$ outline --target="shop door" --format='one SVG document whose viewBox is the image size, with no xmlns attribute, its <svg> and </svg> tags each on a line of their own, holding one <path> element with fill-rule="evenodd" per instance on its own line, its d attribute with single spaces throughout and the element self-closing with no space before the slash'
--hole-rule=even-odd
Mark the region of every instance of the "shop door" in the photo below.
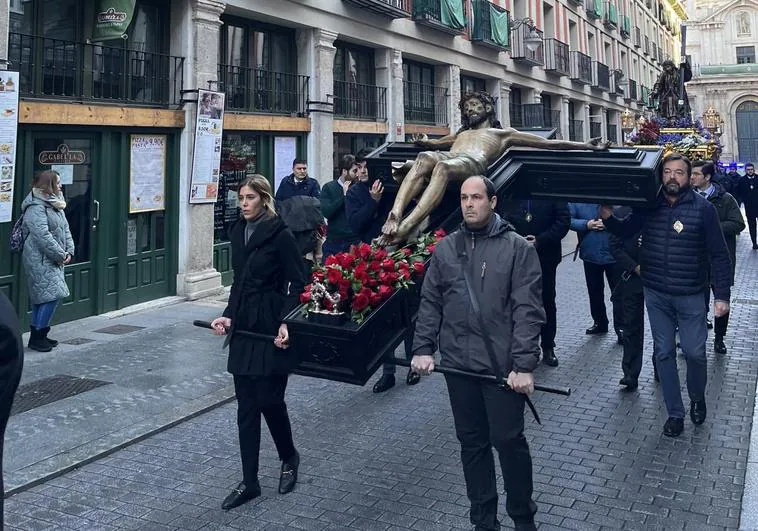
<svg viewBox="0 0 758 531">
<path fill-rule="evenodd" d="M 99 151 L 94 137 L 86 135 L 68 135 L 36 133 L 28 137 L 31 144 L 29 151 L 34 156 L 26 158 L 26 165 L 31 171 L 25 172 L 26 190 L 30 189 L 32 176 L 38 172 L 52 169 L 60 174 L 64 197 L 67 203 L 65 211 L 75 246 L 75 252 L 72 263 L 65 267 L 65 276 L 70 294 L 58 309 L 55 322 L 68 321 L 96 314 L 98 310 L 98 228 L 103 212 L 96 184 L 98 167 L 94 158 Z"/>
<path fill-rule="evenodd" d="M 747 101 L 739 105 L 736 112 L 738 150 L 739 161 L 746 163 L 756 161 L 758 161 L 758 102 L 754 101 Z"/>
</svg>

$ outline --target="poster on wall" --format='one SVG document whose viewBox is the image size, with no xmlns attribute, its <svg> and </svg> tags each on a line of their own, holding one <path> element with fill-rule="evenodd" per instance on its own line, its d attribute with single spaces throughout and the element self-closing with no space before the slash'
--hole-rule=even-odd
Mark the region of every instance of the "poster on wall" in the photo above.
<svg viewBox="0 0 758 531">
<path fill-rule="evenodd" d="M 224 93 L 200 89 L 198 96 L 198 108 L 190 189 L 190 203 L 214 203 L 217 198 L 220 169 L 225 97 Z"/>
<path fill-rule="evenodd" d="M 276 192 L 281 182 L 284 178 L 292 173 L 292 163 L 297 155 L 297 137 L 275 137 L 274 146 L 274 191 Z"/>
<path fill-rule="evenodd" d="M 161 210 L 165 210 L 165 176 L 167 135 L 131 135 L 130 162 L 130 199 L 129 212 L 134 213 Z"/>
<path fill-rule="evenodd" d="M 19 100 L 18 90 L 19 82 L 19 74 L 16 72 L 0 71 L 0 223 L 12 222 L 15 171 L 17 140 Z"/>
</svg>

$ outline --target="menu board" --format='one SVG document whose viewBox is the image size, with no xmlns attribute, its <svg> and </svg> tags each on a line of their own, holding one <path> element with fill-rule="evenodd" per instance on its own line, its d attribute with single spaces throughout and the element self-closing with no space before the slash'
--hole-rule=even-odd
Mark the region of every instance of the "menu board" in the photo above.
<svg viewBox="0 0 758 531">
<path fill-rule="evenodd" d="M 16 155 L 19 101 L 18 89 L 19 83 L 19 76 L 18 72 L 0 71 L 0 223 L 12 221 Z"/>
<path fill-rule="evenodd" d="M 199 89 L 198 94 L 198 108 L 194 146 L 192 173 L 190 188 L 190 203 L 214 203 L 217 198 L 221 156 L 225 94 L 218 92 Z"/>
<path fill-rule="evenodd" d="M 287 176 L 292 173 L 292 164 L 297 154 L 297 137 L 280 137 L 276 136 L 274 140 L 274 191 L 276 192 L 282 180 Z"/>
<path fill-rule="evenodd" d="M 129 213 L 165 210 L 165 184 L 166 150 L 167 139 L 166 135 L 131 135 L 130 164 L 130 198 Z"/>
</svg>

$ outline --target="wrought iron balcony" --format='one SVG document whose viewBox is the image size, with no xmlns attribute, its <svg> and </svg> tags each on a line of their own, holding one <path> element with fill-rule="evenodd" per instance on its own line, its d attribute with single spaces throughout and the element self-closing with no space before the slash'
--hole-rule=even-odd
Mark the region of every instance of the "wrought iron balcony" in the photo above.
<svg viewBox="0 0 758 531">
<path fill-rule="evenodd" d="M 525 41 L 533 29 L 526 24 L 522 24 L 511 33 L 511 56 L 514 61 L 531 66 L 540 66 L 544 64 L 544 42 L 540 44 L 533 52 L 529 49 Z M 541 39 L 544 33 L 534 28 L 534 29 Z"/>
<path fill-rule="evenodd" d="M 639 27 L 634 25 L 633 32 L 634 37 L 633 42 L 634 46 L 638 48 L 641 46 L 641 31 Z"/>
<path fill-rule="evenodd" d="M 620 32 L 623 38 L 629 39 L 631 34 L 631 20 L 628 15 L 624 15 L 622 25 Z"/>
<path fill-rule="evenodd" d="M 592 83 L 592 62 L 591 57 L 578 51 L 570 51 L 570 79 L 588 85 Z"/>
<path fill-rule="evenodd" d="M 612 123 L 608 123 L 607 126 L 607 140 L 608 140 L 614 143 L 617 143 L 617 135 L 618 127 L 617 125 Z"/>
<path fill-rule="evenodd" d="M 610 2 L 606 2 L 605 7 L 603 18 L 605 26 L 611 28 L 616 28 L 618 25 L 618 9 L 616 5 L 613 1 L 608 1 Z"/>
<path fill-rule="evenodd" d="M 658 47 L 656 43 L 652 41 L 651 46 L 652 49 L 651 58 L 654 62 L 658 60 Z"/>
<path fill-rule="evenodd" d="M 658 60 L 661 65 L 664 61 L 664 55 L 663 51 L 661 47 L 659 47 L 658 50 Z"/>
<path fill-rule="evenodd" d="M 306 103 L 308 99 L 308 88 L 309 76 L 272 71 L 260 68 L 254 68 L 220 64 L 218 68 L 219 89 L 226 93 L 226 110 L 256 113 L 266 113 L 304 116 L 306 109 Z"/>
<path fill-rule="evenodd" d="M 629 79 L 627 88 L 624 100 L 628 103 L 637 100 L 637 84 L 635 80 Z"/>
<path fill-rule="evenodd" d="M 384 87 L 334 80 L 334 116 L 342 118 L 365 120 L 383 121 L 387 119 L 387 106 L 386 97 L 387 89 Z"/>
<path fill-rule="evenodd" d="M 624 88 L 621 84 L 624 80 L 624 75 L 622 71 L 618 70 L 613 72 L 614 89 L 614 93 L 617 95 L 624 96 L 625 92 Z"/>
<path fill-rule="evenodd" d="M 591 87 L 597 89 L 601 89 L 605 91 L 610 91 L 610 71 L 608 66 L 598 61 L 592 61 L 592 83 Z"/>
<path fill-rule="evenodd" d="M 405 18 L 411 16 L 410 4 L 410 0 L 343 0 L 349 3 L 362 7 L 369 11 L 388 16 L 392 18 Z"/>
<path fill-rule="evenodd" d="M 510 45 L 510 16 L 508 11 L 486 0 L 473 0 L 472 8 L 474 23 L 471 38 L 472 42 L 480 44 L 498 50 L 507 50 Z"/>
<path fill-rule="evenodd" d="M 442 5 L 443 0 L 414 0 L 412 15 L 414 21 L 440 31 L 454 35 L 459 35 L 464 33 L 466 29 L 465 19 L 461 20 L 457 20 L 451 19 L 447 13 L 443 12 Z M 464 13 L 464 7 L 463 0 L 450 0 L 460 4 L 460 14 Z"/>
<path fill-rule="evenodd" d="M 562 42 L 556 39 L 551 38 L 544 40 L 545 52 L 545 71 L 553 73 L 560 76 L 567 76 L 570 74 L 569 53 L 569 45 Z"/>
<path fill-rule="evenodd" d="M 449 124 L 448 115 L 448 104 L 449 96 L 447 87 L 442 87 L 412 82 L 404 81 L 404 110 L 405 120 L 410 123 L 446 126 Z"/>
<path fill-rule="evenodd" d="M 81 101 L 98 101 L 164 107 L 179 106 L 181 97 L 180 91 L 183 87 L 183 70 L 185 58 L 156 53 L 132 50 L 116 46 L 106 46 L 10 32 L 8 51 L 9 69 L 19 72 L 20 95 L 24 97 Z"/>
<path fill-rule="evenodd" d="M 644 37 L 644 41 L 643 52 L 646 56 L 650 54 L 650 40 L 649 38 L 646 34 Z"/>
<path fill-rule="evenodd" d="M 569 120 L 569 141 L 577 141 L 579 142 L 584 141 L 583 130 L 583 120 Z"/>
<path fill-rule="evenodd" d="M 585 0 L 585 9 L 587 16 L 593 19 L 598 19 L 603 17 L 603 0 Z"/>
<path fill-rule="evenodd" d="M 639 103 L 646 106 L 650 106 L 650 89 L 642 84 L 641 88 L 640 95 L 638 102 Z"/>
<path fill-rule="evenodd" d="M 541 103 L 525 104 L 512 107 L 511 126 L 522 128 L 560 128 L 560 111 L 548 109 Z"/>
<path fill-rule="evenodd" d="M 590 121 L 590 138 L 600 138 L 602 134 L 602 123 L 600 122 L 594 121 Z"/>
</svg>

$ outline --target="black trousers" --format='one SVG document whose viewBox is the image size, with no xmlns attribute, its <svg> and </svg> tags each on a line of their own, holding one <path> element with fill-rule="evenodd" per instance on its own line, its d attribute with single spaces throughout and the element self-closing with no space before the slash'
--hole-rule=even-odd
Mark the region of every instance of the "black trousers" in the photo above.
<svg viewBox="0 0 758 531">
<path fill-rule="evenodd" d="M 546 261 L 540 260 L 542 275 L 542 295 L 543 305 L 546 315 L 546 321 L 541 330 L 541 346 L 543 350 L 547 349 L 551 349 L 555 347 L 555 340 L 557 328 L 556 289 L 556 274 L 558 263 L 551 261 Z"/>
<path fill-rule="evenodd" d="M 498 496 L 492 447 L 497 449 L 506 491 L 506 510 L 514 522 L 530 523 L 538 508 L 532 499 L 533 487 L 531 455 L 524 433 L 524 399 L 522 395 L 497 388 L 494 384 L 465 377 L 445 375 L 447 384 L 457 437 L 461 445 L 461 456 L 468 497 L 471 503 L 470 522 L 482 530 L 499 530 L 497 515 Z"/>
<path fill-rule="evenodd" d="M 604 288 L 605 287 L 604 274 L 612 293 L 614 291 L 620 279 L 620 274 L 618 268 L 615 264 L 609 264 L 601 265 L 583 261 L 584 267 L 585 277 L 589 298 L 591 314 L 594 323 L 600 326 L 608 326 L 609 320 L 606 312 Z M 613 303 L 613 324 L 614 328 L 617 332 L 624 328 L 623 323 L 623 311 L 620 304 Z"/>
<path fill-rule="evenodd" d="M 757 235 L 756 230 L 756 220 L 758 217 L 758 213 L 754 212 L 748 212 L 746 208 L 746 218 L 751 240 L 754 246 L 756 243 L 756 239 Z"/>
<path fill-rule="evenodd" d="M 274 375 L 261 377 L 234 375 L 235 392 L 238 404 L 238 424 L 240 449 L 243 472 L 243 480 L 246 486 L 254 485 L 258 480 L 259 457 L 261 433 L 261 414 L 264 417 L 278 452 L 280 461 L 286 461 L 296 454 L 293 441 L 291 427 L 284 398 L 288 379 L 288 375 Z"/>
<path fill-rule="evenodd" d="M 622 368 L 624 376 L 636 382 L 640 374 L 643 360 L 644 338 L 644 294 L 641 279 L 636 276 L 632 276 L 626 281 L 622 280 L 618 289 L 621 291 L 619 299 L 623 310 L 623 320 L 624 324 Z"/>
<path fill-rule="evenodd" d="M 714 332 L 716 339 L 722 339 L 726 336 L 729 320 L 729 313 L 722 316 L 714 318 Z M 706 313 L 710 312 L 710 300 L 711 292 L 710 288 L 705 291 L 705 297 Z"/>
</svg>

